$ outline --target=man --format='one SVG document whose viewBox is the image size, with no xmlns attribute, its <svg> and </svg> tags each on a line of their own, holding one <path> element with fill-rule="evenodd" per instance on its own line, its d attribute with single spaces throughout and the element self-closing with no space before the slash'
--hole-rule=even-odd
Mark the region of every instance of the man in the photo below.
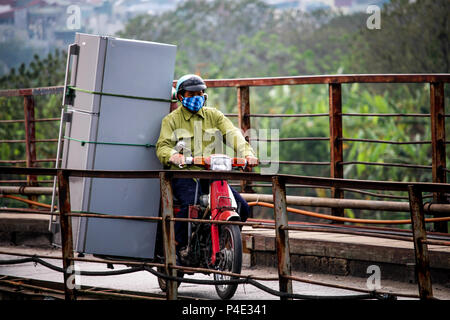
<svg viewBox="0 0 450 320">
<path fill-rule="evenodd" d="M 196 75 L 188 74 L 177 80 L 176 95 L 182 106 L 173 111 L 163 119 L 159 138 L 156 145 L 156 152 L 157 156 L 165 168 L 180 169 L 185 163 L 185 156 L 208 156 L 214 153 L 223 153 L 222 148 L 223 140 L 234 149 L 238 157 L 245 157 L 249 167 L 257 166 L 258 162 L 251 147 L 242 134 L 223 113 L 214 108 L 205 107 L 207 97 L 205 93 L 206 85 L 202 78 Z M 176 217 L 188 217 L 188 206 L 194 203 L 196 194 L 200 195 L 207 190 L 207 181 L 201 181 L 198 185 L 195 179 L 173 179 L 172 184 L 174 196 L 180 202 L 181 208 Z M 178 252 L 187 245 L 187 223 L 176 221 L 175 226 L 175 238 Z M 245 200 L 235 190 L 231 188 L 239 208 L 239 213 L 243 222 L 247 219 L 249 212 L 249 207 Z M 179 140 L 184 141 L 186 146 L 185 150 L 176 150 L 176 145 Z M 182 169 L 200 170 L 204 168 L 197 166 L 190 166 Z"/>
</svg>

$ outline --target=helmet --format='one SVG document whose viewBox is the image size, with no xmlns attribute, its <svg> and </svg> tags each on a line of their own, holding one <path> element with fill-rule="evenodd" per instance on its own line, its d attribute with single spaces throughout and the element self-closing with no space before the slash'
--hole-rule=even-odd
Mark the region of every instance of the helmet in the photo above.
<svg viewBox="0 0 450 320">
<path fill-rule="evenodd" d="M 176 94 L 183 94 L 185 90 L 186 91 L 201 91 L 206 89 L 207 87 L 204 81 L 201 77 L 194 74 L 188 74 L 183 76 L 177 81 L 176 90 Z"/>
</svg>

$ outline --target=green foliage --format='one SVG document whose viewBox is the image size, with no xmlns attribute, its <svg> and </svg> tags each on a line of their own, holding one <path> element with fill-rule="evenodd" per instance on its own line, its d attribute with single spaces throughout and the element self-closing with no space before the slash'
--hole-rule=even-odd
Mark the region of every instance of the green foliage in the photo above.
<svg viewBox="0 0 450 320">
<path fill-rule="evenodd" d="M 450 10 L 450 2 L 446 0 L 425 0 L 412 2 L 407 0 L 392 0 L 382 9 L 381 24 L 381 29 L 374 31 L 362 28 L 359 33 L 355 48 L 367 48 L 360 52 L 363 62 L 369 62 L 366 67 L 368 72 L 373 73 L 383 72 L 404 73 L 440 72 L 445 73 L 450 72 L 450 62 L 449 41 L 450 27 L 448 18 Z"/>
<path fill-rule="evenodd" d="M 2 41 L 0 48 L 0 77 L 5 75 L 9 73 L 11 68 L 16 68 L 23 63 L 28 64 L 32 60 L 34 55 L 42 55 L 43 49 L 41 48 L 35 48 L 28 45 L 24 45 L 25 41 L 24 39 L 21 39 L 20 35 L 16 35 L 17 39 L 6 41 Z M 8 31 L 3 30 L 6 34 Z"/>
<path fill-rule="evenodd" d="M 6 75 L 0 78 L 0 89 L 8 89 L 27 88 L 62 85 L 64 83 L 65 65 L 65 59 L 66 53 L 56 50 L 43 59 L 36 55 L 34 56 L 32 61 L 27 65 L 23 62 L 18 69 L 13 69 Z M 50 118 L 59 118 L 61 105 L 62 95 L 45 95 L 43 96 L 34 96 L 35 102 L 35 119 Z M 24 97 L 0 97 L 0 120 L 17 120 L 24 119 Z M 0 159 L 5 160 L 23 160 L 26 158 L 25 153 L 25 144 L 20 142 L 13 143 L 0 143 Z M 25 139 L 25 131 L 23 123 L 0 123 L 0 140 L 21 140 Z M 36 134 L 36 140 L 42 139 L 57 138 L 58 134 L 59 122 L 55 121 L 49 122 L 35 122 Z M 48 159 L 55 158 L 56 152 L 56 143 L 50 142 L 41 142 L 36 144 L 36 153 L 37 159 Z M 0 205 L 4 206 L 19 207 L 27 206 L 23 203 L 8 199 L 0 199 Z M 23 176 L 4 176 L 0 174 L 0 180 L 13 179 L 23 179 Z M 54 167 L 54 163 L 50 162 L 42 162 L 35 165 L 43 167 Z M 41 196 L 38 200 L 45 203 L 50 203 L 50 198 L 47 196 Z M 37 181 L 50 179 L 50 177 L 40 176 Z"/>
<path fill-rule="evenodd" d="M 366 139 L 401 142 L 414 141 L 431 141 L 430 128 L 426 118 L 392 117 L 344 117 L 343 136 L 349 138 Z M 351 161 L 416 164 L 423 165 L 431 165 L 430 152 L 430 145 L 424 144 L 415 144 L 393 145 L 382 143 L 352 142 L 344 142 L 344 148 L 345 152 L 344 159 Z M 346 98 L 343 108 L 343 113 L 394 113 L 398 112 L 411 113 L 420 113 L 420 110 L 401 106 L 409 101 L 402 100 L 396 104 L 386 91 L 383 95 L 369 93 L 369 91 L 361 91 L 359 84 L 353 84 L 348 90 L 344 90 L 343 94 Z M 354 165 L 350 165 L 345 168 L 344 174 L 358 179 L 404 181 L 431 181 L 431 174 L 430 170 L 409 169 L 393 167 Z M 426 90 L 422 90 L 421 95 L 429 94 Z"/>
<path fill-rule="evenodd" d="M 448 47 L 448 15 L 450 3 L 446 0 L 424 1 L 391 0 L 383 9 L 381 15 L 381 30 L 370 30 L 366 28 L 367 13 L 344 15 L 324 10 L 308 13 L 297 10 L 278 11 L 259 0 L 198 1 L 184 1 L 174 10 L 158 15 L 142 15 L 130 20 L 118 36 L 127 38 L 176 44 L 178 48 L 175 73 L 175 79 L 186 73 L 197 73 L 208 79 L 221 78 L 262 77 L 319 74 L 354 73 L 382 73 L 449 72 L 450 58 Z M 352 84 L 342 86 L 343 113 L 429 113 L 429 85 Z M 251 88 L 251 113 L 328 113 L 328 89 L 326 85 L 307 85 Z M 428 118 L 373 117 L 344 117 L 343 130 L 344 138 L 396 141 L 423 141 L 431 139 Z M 346 141 L 344 145 L 344 161 L 403 163 L 431 165 L 430 144 L 388 145 L 390 144 Z M 0 79 L 1 89 L 62 85 L 64 76 L 65 54 L 56 51 L 43 59 L 37 56 L 27 65 L 23 64 Z M 280 138 L 295 137 L 329 137 L 328 117 L 307 118 L 252 118 L 252 127 L 258 129 L 278 128 Z M 347 165 L 344 173 L 346 178 L 404 181 L 431 181 L 431 170 L 379 166 Z M 279 160 L 329 162 L 329 141 L 279 142 Z M 228 113 L 236 113 L 236 88 L 211 88 L 209 92 L 208 104 Z M 23 119 L 23 100 L 16 98 L 0 98 L 0 119 Z M 37 117 L 59 117 L 60 96 L 37 97 Z M 329 176 L 329 166 L 280 165 L 280 173 L 321 176 Z M 24 139 L 23 124 L 0 124 L 0 138 L 5 139 Z M 20 144 L 4 144 L 0 146 L 1 159 L 24 159 L 24 146 Z M 54 123 L 37 123 L 37 139 L 57 137 L 57 125 Z M 39 144 L 38 158 L 54 157 L 55 144 Z M 324 190 L 303 190 L 324 196 Z M 446 86 L 446 105 L 449 109 L 449 90 Z"/>
<path fill-rule="evenodd" d="M 62 85 L 64 80 L 65 67 L 65 53 L 57 50 L 43 59 L 36 55 L 28 65 L 22 63 L 18 69 L 11 69 L 10 73 L 0 78 L 0 88 L 4 89 L 27 88 Z M 35 96 L 35 119 L 60 117 L 61 95 L 49 95 L 47 96 Z M 24 101 L 23 97 L 0 97 L 0 120 L 19 120 L 24 118 Z M 0 158 L 6 160 L 21 160 L 25 159 L 25 143 L 1 143 L 0 148 Z M 0 136 L 2 140 L 21 140 L 25 139 L 24 123 L 2 123 L 0 126 Z M 45 139 L 57 137 L 58 131 L 58 122 L 35 122 L 36 130 L 36 139 Z M 38 144 L 37 151 L 37 159 L 43 159 L 54 158 L 55 154 L 55 143 L 44 142 Z M 43 166 L 48 165 L 43 163 Z"/>
<path fill-rule="evenodd" d="M 18 69 L 12 68 L 8 74 L 0 78 L 0 89 L 28 88 L 50 86 L 62 85 L 64 80 L 65 68 L 65 52 L 61 52 L 60 50 L 56 49 L 53 53 L 49 53 L 44 59 L 40 58 L 38 55 L 34 55 L 33 60 L 27 65 L 23 62 Z"/>
</svg>

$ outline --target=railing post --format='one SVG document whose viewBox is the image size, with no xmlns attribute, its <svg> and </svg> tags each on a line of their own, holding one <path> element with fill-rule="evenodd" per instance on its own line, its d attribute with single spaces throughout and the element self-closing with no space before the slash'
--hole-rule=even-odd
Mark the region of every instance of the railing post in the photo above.
<svg viewBox="0 0 450 320">
<path fill-rule="evenodd" d="M 342 106 L 341 83 L 329 83 L 329 104 L 330 138 L 330 172 L 331 178 L 343 178 L 343 155 L 342 132 Z M 331 198 L 343 198 L 343 191 L 333 187 L 331 190 Z M 340 208 L 332 208 L 332 215 L 337 216 L 344 216 L 344 209 Z"/>
<path fill-rule="evenodd" d="M 67 214 L 71 212 L 70 196 L 69 181 L 69 177 L 65 174 L 63 170 L 58 170 L 57 176 L 58 180 L 58 194 L 59 200 L 60 222 L 61 232 L 62 254 L 62 258 L 64 273 L 64 280 L 65 300 L 76 300 L 73 280 L 75 280 L 74 275 L 74 261 L 71 259 L 74 257 L 73 250 L 73 238 L 71 222 L 71 218 Z"/>
<path fill-rule="evenodd" d="M 170 176 L 168 172 L 161 172 L 160 175 L 161 197 L 162 211 L 162 223 L 163 239 L 166 274 L 170 276 L 176 276 L 177 274 L 176 270 L 172 267 L 176 265 L 176 259 L 175 236 L 173 216 L 173 195 Z M 172 300 L 177 300 L 178 294 L 177 290 L 178 286 L 177 281 L 167 280 L 167 299 Z"/>
<path fill-rule="evenodd" d="M 34 167 L 36 159 L 36 147 L 35 142 L 36 138 L 35 131 L 35 101 L 33 95 L 24 95 L 24 116 L 25 132 L 26 154 L 26 163 L 27 167 Z M 32 186 L 37 185 L 37 180 L 36 176 L 29 175 L 27 178 L 27 185 Z M 37 200 L 37 196 L 29 196 L 30 199 L 35 201 Z"/>
<path fill-rule="evenodd" d="M 420 299 L 428 299 L 433 298 L 431 278 L 429 264 L 429 260 L 427 244 L 424 242 L 426 239 L 426 233 L 424 215 L 422 195 L 422 191 L 412 185 L 408 187 L 412 228 L 413 234 L 416 270 L 419 292 Z"/>
<path fill-rule="evenodd" d="M 441 83 L 430 83 L 430 106 L 431 122 L 432 154 L 432 178 L 434 183 L 446 183 L 446 160 L 445 129 L 445 110 L 444 87 L 444 83 L 440 82 Z M 437 222 L 433 224 L 436 231 L 446 233 L 448 232 L 448 227 L 447 222 Z M 438 192 L 433 193 L 433 201 L 436 203 L 446 203 L 446 198 L 444 193 Z"/>
<path fill-rule="evenodd" d="M 272 186 L 275 218 L 276 242 L 276 249 L 278 260 L 279 287 L 281 292 L 293 294 L 292 285 L 292 280 L 285 278 L 291 275 L 290 248 L 289 243 L 289 232 L 284 228 L 288 227 L 288 222 L 286 198 L 286 191 L 285 182 L 277 176 L 272 177 Z M 282 297 L 281 300 L 288 300 Z"/>
<path fill-rule="evenodd" d="M 250 143 L 250 136 L 249 136 L 251 125 L 250 116 L 250 87 L 246 86 L 241 87 L 240 85 L 237 89 L 238 118 L 239 125 L 241 130 L 244 135 L 245 139 Z M 252 187 L 250 186 L 248 181 L 241 181 L 241 192 L 250 193 L 254 192 Z M 245 171 L 249 172 L 253 170 L 248 166 Z"/>
<path fill-rule="evenodd" d="M 248 131 L 251 127 L 250 116 L 249 118 L 250 110 L 250 91 L 248 85 L 243 87 L 237 87 L 237 92 L 238 114 L 238 119 L 240 128 L 242 131 L 246 140 L 249 142 Z"/>
</svg>

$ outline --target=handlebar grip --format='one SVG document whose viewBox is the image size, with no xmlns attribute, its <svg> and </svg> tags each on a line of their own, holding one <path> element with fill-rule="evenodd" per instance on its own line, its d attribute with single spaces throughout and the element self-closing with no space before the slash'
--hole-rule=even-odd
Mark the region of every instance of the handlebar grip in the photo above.
<svg viewBox="0 0 450 320">
<path fill-rule="evenodd" d="M 243 167 L 243 168 L 247 167 L 248 162 L 247 159 L 243 158 L 232 158 L 232 166 L 235 167 Z"/>
</svg>

